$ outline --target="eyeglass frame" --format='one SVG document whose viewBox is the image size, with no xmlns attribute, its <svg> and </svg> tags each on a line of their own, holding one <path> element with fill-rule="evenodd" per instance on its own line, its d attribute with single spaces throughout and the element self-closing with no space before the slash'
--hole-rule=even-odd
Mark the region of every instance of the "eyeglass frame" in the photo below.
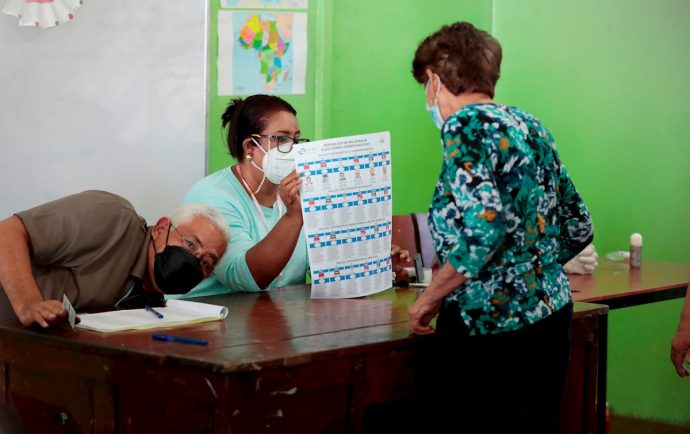
<svg viewBox="0 0 690 434">
<path fill-rule="evenodd" d="M 279 152 L 284 153 L 290 153 L 295 144 L 306 143 L 310 141 L 310 139 L 302 138 L 294 138 L 289 136 L 279 135 L 255 134 L 251 134 L 250 137 L 259 138 L 267 138 L 268 140 L 269 150 L 271 147 L 271 140 L 273 139 L 279 144 L 275 145 Z M 281 150 L 281 146 L 287 146 L 284 144 L 282 145 L 277 142 L 282 139 L 287 139 L 291 141 L 289 150 L 285 151 Z"/>
<path fill-rule="evenodd" d="M 208 260 L 202 255 L 198 253 L 202 248 L 201 246 L 197 245 L 197 243 L 188 237 L 180 231 L 170 222 L 170 227 L 179 235 L 185 245 L 187 250 L 198 259 L 203 271 L 205 276 L 209 276 L 213 272 L 214 266 L 208 262 Z"/>
</svg>

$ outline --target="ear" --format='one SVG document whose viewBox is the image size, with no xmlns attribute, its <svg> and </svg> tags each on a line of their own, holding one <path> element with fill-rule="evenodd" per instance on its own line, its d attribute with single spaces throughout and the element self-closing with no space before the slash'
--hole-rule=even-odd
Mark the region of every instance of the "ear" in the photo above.
<svg viewBox="0 0 690 434">
<path fill-rule="evenodd" d="M 427 83 L 428 83 L 431 85 L 435 84 L 432 82 L 435 74 L 434 72 L 427 68 L 425 72 L 426 72 L 427 79 Z"/>
<path fill-rule="evenodd" d="M 256 145 L 252 138 L 248 137 L 243 140 L 242 145 L 244 155 L 252 155 L 253 151 L 253 149 Z"/>
<path fill-rule="evenodd" d="M 166 236 L 171 222 L 168 217 L 161 217 L 152 228 L 152 237 L 155 241 L 161 236 Z"/>
</svg>

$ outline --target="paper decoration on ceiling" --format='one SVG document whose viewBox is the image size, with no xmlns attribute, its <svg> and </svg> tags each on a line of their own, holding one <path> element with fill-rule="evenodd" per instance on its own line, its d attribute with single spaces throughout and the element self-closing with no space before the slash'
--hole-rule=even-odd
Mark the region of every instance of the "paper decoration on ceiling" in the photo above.
<svg viewBox="0 0 690 434">
<path fill-rule="evenodd" d="M 50 28 L 61 24 L 74 18 L 74 13 L 82 4 L 84 0 L 7 0 L 3 12 L 7 14 L 15 16 L 19 18 L 19 26 L 33 26 L 39 28 Z"/>
</svg>

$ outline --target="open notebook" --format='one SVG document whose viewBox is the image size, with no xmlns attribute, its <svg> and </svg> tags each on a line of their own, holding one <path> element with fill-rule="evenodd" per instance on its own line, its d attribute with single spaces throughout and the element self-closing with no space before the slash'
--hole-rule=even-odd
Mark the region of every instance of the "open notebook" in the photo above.
<svg viewBox="0 0 690 434">
<path fill-rule="evenodd" d="M 154 309 L 164 316 L 160 319 L 153 313 L 144 309 L 135 309 L 114 311 L 99 313 L 78 315 L 81 321 L 75 327 L 102 332 L 112 332 L 136 329 L 145 329 L 190 324 L 225 319 L 228 314 L 228 307 L 183 300 L 170 299 L 166 301 L 166 306 Z"/>
</svg>

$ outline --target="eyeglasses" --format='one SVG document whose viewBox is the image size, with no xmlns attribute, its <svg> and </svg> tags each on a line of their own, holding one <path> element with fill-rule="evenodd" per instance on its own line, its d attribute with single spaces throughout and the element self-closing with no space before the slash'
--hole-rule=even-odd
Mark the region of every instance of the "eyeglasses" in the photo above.
<svg viewBox="0 0 690 434">
<path fill-rule="evenodd" d="M 201 249 L 201 247 L 198 242 L 189 238 L 180 232 L 174 225 L 170 224 L 173 230 L 180 236 L 183 241 L 184 246 L 186 247 L 188 251 L 198 258 L 205 276 L 209 276 L 213 270 L 213 264 L 209 261 L 202 255 L 198 253 Z"/>
<path fill-rule="evenodd" d="M 264 138 L 268 138 L 269 149 L 273 141 L 279 152 L 284 153 L 288 153 L 292 151 L 293 145 L 303 143 L 309 142 L 309 139 L 301 138 L 294 138 L 287 136 L 272 135 L 256 134 L 252 134 L 251 137 Z"/>
</svg>

